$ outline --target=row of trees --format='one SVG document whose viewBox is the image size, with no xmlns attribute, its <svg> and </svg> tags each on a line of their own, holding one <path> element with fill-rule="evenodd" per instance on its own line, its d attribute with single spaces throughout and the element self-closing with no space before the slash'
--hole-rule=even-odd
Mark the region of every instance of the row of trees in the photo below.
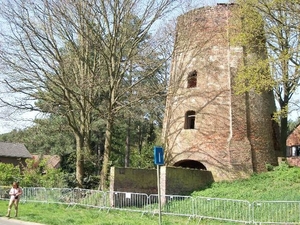
<svg viewBox="0 0 300 225">
<path fill-rule="evenodd" d="M 82 0 L 44 1 L 8 0 L 2 2 L 0 11 L 2 23 L 6 26 L 1 31 L 0 57 L 6 93 L 18 97 L 13 101 L 9 98 L 1 98 L 2 103 L 17 109 L 35 110 L 49 116 L 49 120 L 36 120 L 36 126 L 25 130 L 30 135 L 26 142 L 28 147 L 36 145 L 40 147 L 46 143 L 53 148 L 56 144 L 47 141 L 43 138 L 39 139 L 40 134 L 48 135 L 57 141 L 57 136 L 61 136 L 59 147 L 67 153 L 75 146 L 76 152 L 76 180 L 79 187 L 83 185 L 86 165 L 91 164 L 96 168 L 100 168 L 100 182 L 99 189 L 106 189 L 108 170 L 112 160 L 112 152 L 123 152 L 120 143 L 116 145 L 120 140 L 125 148 L 124 165 L 129 167 L 131 146 L 135 145 L 140 153 L 145 142 L 145 132 L 148 132 L 148 143 L 153 143 L 155 139 L 155 129 L 161 127 L 165 96 L 167 83 L 168 63 L 171 53 L 172 34 L 162 35 L 167 28 L 163 29 L 158 27 L 177 8 L 182 5 L 182 1 L 164 0 Z M 57 131 L 54 135 L 45 129 L 53 129 Z M 134 144 L 133 140 L 132 133 L 135 133 Z M 124 132 L 126 136 L 124 142 Z"/>
<path fill-rule="evenodd" d="M 48 119 L 36 119 L 34 125 L 25 129 L 19 130 L 14 130 L 8 133 L 0 135 L 0 142 L 19 142 L 24 143 L 29 151 L 33 154 L 37 154 L 43 157 L 43 155 L 59 155 L 61 158 L 61 168 L 62 172 L 68 174 L 67 182 L 69 187 L 76 187 L 77 183 L 75 178 L 76 168 L 76 151 L 75 153 L 76 142 L 72 133 L 68 126 L 67 122 L 64 117 L 51 115 Z M 160 138 L 161 123 L 153 123 L 147 118 L 140 119 L 137 114 L 137 118 L 131 120 L 131 128 L 128 127 L 126 118 L 117 118 L 115 129 L 113 130 L 112 149 L 110 157 L 110 165 L 118 166 L 122 167 L 127 166 L 145 168 L 151 168 L 154 166 L 153 161 L 153 146 Z M 91 147 L 92 155 L 85 161 L 84 168 L 83 188 L 97 188 L 95 185 L 99 180 L 98 176 L 101 168 L 101 157 L 104 151 L 104 135 L 105 131 L 103 127 L 91 131 Z M 130 164 L 126 166 L 126 157 L 130 158 Z M 130 157 L 128 157 L 128 148 L 130 152 Z"/>
<path fill-rule="evenodd" d="M 155 97 L 163 94 L 166 86 L 164 66 L 167 58 L 161 57 L 163 42 L 156 42 L 150 38 L 150 30 L 156 22 L 161 19 L 173 6 L 173 1 L 167 0 L 158 1 L 154 0 L 148 1 L 115 0 L 111 1 L 102 0 L 68 1 L 29 1 L 15 0 L 3 2 L 1 9 L 2 18 L 7 22 L 8 27 L 1 32 L 1 62 L 6 68 L 5 72 L 8 91 L 20 93 L 24 97 L 21 102 L 14 103 L 14 107 L 37 110 L 47 114 L 53 114 L 64 118 L 70 132 L 74 135 L 76 150 L 76 179 L 80 187 L 83 183 L 85 161 L 93 161 L 92 140 L 92 130 L 99 130 L 104 131 L 103 136 L 104 147 L 101 157 L 101 176 L 100 189 L 105 189 L 111 153 L 114 126 L 118 117 L 126 117 L 129 129 L 131 125 L 131 117 L 138 115 L 142 117 L 148 116 L 150 120 L 154 121 L 152 114 L 159 113 L 161 109 L 156 109 L 156 100 L 163 101 Z M 145 111 L 144 105 L 149 103 L 151 97 L 154 111 Z"/>
</svg>

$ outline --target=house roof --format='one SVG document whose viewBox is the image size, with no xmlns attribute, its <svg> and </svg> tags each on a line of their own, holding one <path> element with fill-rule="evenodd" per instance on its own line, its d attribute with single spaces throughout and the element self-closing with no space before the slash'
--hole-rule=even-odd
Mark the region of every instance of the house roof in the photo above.
<svg viewBox="0 0 300 225">
<path fill-rule="evenodd" d="M 37 155 L 33 155 L 34 160 L 39 161 L 39 160 L 44 159 L 46 160 L 46 164 L 48 168 L 56 168 L 56 169 L 60 167 L 60 163 L 61 159 L 59 155 L 42 155 L 44 156 Z"/>
<path fill-rule="evenodd" d="M 8 157 L 23 158 L 32 158 L 32 156 L 27 149 L 24 144 L 18 143 L 14 143 L 0 142 L 0 156 Z"/>
<path fill-rule="evenodd" d="M 289 134 L 286 141 L 286 145 L 289 146 L 300 145 L 300 125 L 299 125 L 295 127 L 293 131 Z"/>
</svg>

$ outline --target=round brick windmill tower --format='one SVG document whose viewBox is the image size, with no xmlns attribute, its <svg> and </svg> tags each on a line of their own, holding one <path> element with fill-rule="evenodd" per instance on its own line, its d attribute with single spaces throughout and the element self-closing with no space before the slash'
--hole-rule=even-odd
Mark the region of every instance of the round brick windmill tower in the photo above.
<svg viewBox="0 0 300 225">
<path fill-rule="evenodd" d="M 167 166 L 173 166 L 203 169 L 211 171 L 216 181 L 249 177 L 254 172 L 261 172 L 266 170 L 266 164 L 277 165 L 274 125 L 271 118 L 275 108 L 274 97 L 271 92 L 262 94 L 248 93 L 241 95 L 236 95 L 233 90 L 234 78 L 240 65 L 244 62 L 244 52 L 243 47 L 230 45 L 230 20 L 233 4 L 219 4 L 213 7 L 205 7 L 188 12 L 178 18 L 175 46 L 172 64 L 170 82 L 165 114 L 163 136 L 165 144 L 165 157 Z"/>
</svg>

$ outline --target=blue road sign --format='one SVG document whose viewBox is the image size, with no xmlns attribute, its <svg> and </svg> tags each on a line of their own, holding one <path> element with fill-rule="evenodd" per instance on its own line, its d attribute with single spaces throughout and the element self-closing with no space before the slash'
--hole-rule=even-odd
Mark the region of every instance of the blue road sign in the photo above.
<svg viewBox="0 0 300 225">
<path fill-rule="evenodd" d="M 154 149 L 154 163 L 157 165 L 163 165 L 164 163 L 164 152 L 162 147 L 155 146 Z"/>
</svg>

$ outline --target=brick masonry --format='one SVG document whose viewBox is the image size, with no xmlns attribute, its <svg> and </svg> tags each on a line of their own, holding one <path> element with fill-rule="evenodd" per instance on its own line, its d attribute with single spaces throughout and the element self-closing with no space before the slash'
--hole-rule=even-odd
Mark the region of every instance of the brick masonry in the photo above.
<svg viewBox="0 0 300 225">
<path fill-rule="evenodd" d="M 161 166 L 160 169 L 160 179 L 161 195 L 187 195 L 191 193 L 196 190 L 200 190 L 208 186 L 214 181 L 211 172 L 207 171 L 192 169 L 180 168 Z M 110 192 L 113 196 L 113 192 L 124 192 L 143 193 L 148 195 L 153 194 L 157 194 L 158 192 L 157 170 L 155 169 L 122 168 L 112 167 L 110 173 Z M 111 196 L 111 201 L 113 201 L 113 197 Z"/>
<path fill-rule="evenodd" d="M 271 117 L 275 109 L 273 93 L 263 93 L 259 95 L 252 92 L 241 95 L 234 94 L 233 87 L 234 78 L 240 65 L 244 62 L 244 52 L 242 46 L 231 46 L 230 41 L 230 30 L 231 4 L 222 4 L 214 7 L 205 7 L 188 12 L 178 18 L 175 45 L 170 78 L 169 92 L 167 100 L 164 122 L 163 138 L 165 145 L 165 158 L 168 166 L 178 165 L 182 162 L 195 161 L 200 162 L 208 170 L 212 172 L 215 181 L 230 180 L 249 177 L 254 172 L 266 172 L 266 164 L 277 164 L 274 134 Z M 195 111 L 195 129 L 185 129 L 186 111 Z M 188 74 L 197 70 L 197 87 L 188 88 Z"/>
</svg>

